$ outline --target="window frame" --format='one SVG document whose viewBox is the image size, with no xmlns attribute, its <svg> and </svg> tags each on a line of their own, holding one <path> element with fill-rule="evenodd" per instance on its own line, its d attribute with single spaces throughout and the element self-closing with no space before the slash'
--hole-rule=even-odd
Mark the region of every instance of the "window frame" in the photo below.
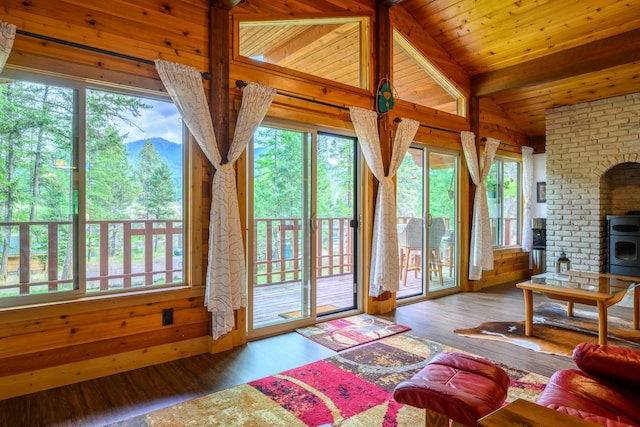
<svg viewBox="0 0 640 427">
<path fill-rule="evenodd" d="M 192 173 L 189 165 L 192 160 L 192 138 L 184 121 L 182 127 L 182 230 L 183 260 L 182 279 L 177 283 L 138 286 L 122 289 L 104 290 L 91 292 L 87 290 L 86 272 L 86 228 L 87 224 L 86 211 L 87 194 L 86 181 L 86 167 L 77 167 L 77 172 L 72 174 L 73 182 L 71 189 L 77 196 L 77 205 L 73 207 L 76 218 L 71 225 L 74 229 L 73 249 L 74 277 L 72 282 L 75 289 L 4 297 L 0 298 L 0 310 L 19 308 L 34 304 L 42 304 L 88 300 L 104 297 L 122 297 L 153 292 L 193 288 L 191 281 L 193 277 L 188 247 L 192 244 L 189 236 L 191 212 L 190 208 L 192 195 L 189 191 Z M 169 95 L 146 89 L 110 83 L 28 68 L 7 65 L 0 74 L 0 78 L 5 77 L 9 79 L 23 82 L 53 86 L 73 91 L 72 132 L 72 151 L 71 156 L 74 166 L 86 164 L 86 126 L 87 108 L 86 95 L 89 90 L 111 92 L 122 95 L 165 102 L 173 103 Z"/>
<path fill-rule="evenodd" d="M 371 56 L 371 17 L 359 14 L 347 15 L 332 17 L 323 16 L 302 18 L 289 18 L 284 16 L 274 19 L 274 17 L 264 18 L 257 16 L 245 17 L 233 16 L 233 31 L 232 56 L 233 60 L 261 67 L 289 75 L 298 75 L 308 81 L 314 81 L 324 85 L 328 84 L 368 92 L 372 90 L 373 82 Z M 240 25 L 263 25 L 271 22 L 275 25 L 288 25 L 341 23 L 341 22 L 360 21 L 360 49 L 359 60 L 361 65 L 360 70 L 361 86 L 354 86 L 333 80 L 328 78 L 267 62 L 260 61 L 240 54 Z"/>
<path fill-rule="evenodd" d="M 501 242 L 505 240 L 504 231 L 504 227 L 500 226 L 504 223 L 504 190 L 498 192 L 496 205 L 499 209 L 500 215 L 496 217 L 489 216 L 490 220 L 494 219 L 501 225 L 497 227 L 496 234 L 492 244 L 494 250 L 507 249 L 519 247 L 522 241 L 523 202 L 522 191 L 522 181 L 523 177 L 522 168 L 522 161 L 521 157 L 514 156 L 510 156 L 503 154 L 496 154 L 493 160 L 492 166 L 496 164 L 496 170 L 497 178 L 496 183 L 499 188 L 503 188 L 504 178 L 504 163 L 507 162 L 517 163 L 518 167 L 517 178 L 516 199 L 515 203 L 516 209 L 516 216 L 515 220 L 516 230 L 516 243 L 509 245 L 499 244 L 496 242 Z M 489 188 L 485 188 L 487 193 L 487 200 L 489 200 Z"/>
<path fill-rule="evenodd" d="M 414 61 L 417 66 L 423 70 L 426 75 L 439 85 L 441 89 L 449 95 L 456 104 L 456 111 L 453 115 L 464 118 L 467 116 L 467 99 L 454 82 L 448 78 L 423 54 L 419 50 L 399 29 L 393 27 L 392 43 L 391 44 L 392 48 L 396 44 L 406 55 Z M 436 108 L 427 106 L 415 101 L 407 101 L 412 103 L 441 111 L 448 114 L 453 114 Z M 402 99 L 401 93 L 398 99 Z"/>
</svg>

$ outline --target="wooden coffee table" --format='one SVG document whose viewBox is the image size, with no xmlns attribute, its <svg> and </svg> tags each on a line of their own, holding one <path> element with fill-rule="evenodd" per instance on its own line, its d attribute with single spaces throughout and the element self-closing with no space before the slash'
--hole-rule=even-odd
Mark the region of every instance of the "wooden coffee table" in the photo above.
<svg viewBox="0 0 640 427">
<path fill-rule="evenodd" d="M 533 427 L 556 427 L 560 426 L 583 427 L 591 427 L 600 426 L 600 424 L 596 424 L 589 421 L 547 408 L 525 400 L 518 399 L 513 402 L 499 409 L 479 420 L 478 425 L 482 427 L 526 426 Z"/>
<path fill-rule="evenodd" d="M 621 301 L 629 289 L 634 288 L 633 325 L 634 329 L 640 329 L 640 294 L 639 290 L 640 278 L 585 272 L 570 271 L 566 273 L 546 273 L 534 276 L 528 281 L 516 284 L 516 287 L 523 289 L 525 306 L 525 334 L 530 337 L 533 332 L 533 292 L 539 292 L 545 294 L 550 298 L 567 302 L 567 316 L 573 316 L 573 304 L 578 303 L 597 307 L 598 315 L 598 342 L 602 345 L 607 344 L 607 312 L 609 307 Z"/>
</svg>

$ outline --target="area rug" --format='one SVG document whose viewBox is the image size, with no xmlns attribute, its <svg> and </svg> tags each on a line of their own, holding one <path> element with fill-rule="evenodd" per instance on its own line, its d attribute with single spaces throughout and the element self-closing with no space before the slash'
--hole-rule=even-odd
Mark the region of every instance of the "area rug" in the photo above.
<svg viewBox="0 0 640 427">
<path fill-rule="evenodd" d="M 524 321 L 500 322 L 487 322 L 475 327 L 464 329 L 457 329 L 453 331 L 458 335 L 506 342 L 540 352 L 567 356 L 571 356 L 576 345 L 581 342 L 598 342 L 598 328 L 597 313 L 591 311 L 574 308 L 574 316 L 569 318 L 566 314 L 566 305 L 557 303 L 544 302 L 535 306 L 534 315 L 533 336 L 527 337 L 524 332 Z M 621 347 L 640 349 L 640 331 L 634 330 L 632 322 L 612 316 L 608 316 L 608 344 Z"/>
<path fill-rule="evenodd" d="M 333 320 L 317 324 L 313 326 L 297 329 L 296 332 L 324 346 L 336 351 L 340 351 L 370 342 L 396 334 L 410 330 L 411 328 L 365 314 L 362 314 L 354 316 Z"/>
<path fill-rule="evenodd" d="M 460 350 L 408 334 L 400 334 L 344 352 L 332 357 L 170 407 L 114 424 L 119 427 L 164 426 L 319 426 L 325 424 L 336 426 L 425 426 L 425 411 L 393 401 L 393 390 L 397 384 L 415 375 L 428 361 L 441 352 Z M 544 388 L 548 378 L 510 366 L 494 362 L 508 373 L 510 380 L 507 403 L 518 398 L 535 401 Z"/>
<path fill-rule="evenodd" d="M 288 319 L 293 318 L 298 318 L 302 316 L 302 313 L 299 309 L 298 311 L 294 311 L 285 313 L 280 313 L 279 315 L 280 317 Z M 324 305 L 317 308 L 317 314 L 319 314 L 338 309 L 339 308 L 333 305 Z"/>
</svg>

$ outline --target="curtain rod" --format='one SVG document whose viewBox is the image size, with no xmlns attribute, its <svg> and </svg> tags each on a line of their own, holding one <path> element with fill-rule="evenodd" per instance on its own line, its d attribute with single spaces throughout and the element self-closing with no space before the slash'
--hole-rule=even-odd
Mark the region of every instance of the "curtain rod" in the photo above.
<svg viewBox="0 0 640 427">
<path fill-rule="evenodd" d="M 18 29 L 16 29 L 16 33 L 22 35 L 59 44 L 71 47 L 77 48 L 111 56 L 136 62 L 139 62 L 150 65 L 155 66 L 155 61 L 144 59 L 124 54 L 103 49 L 80 44 L 34 33 Z M 210 80 L 211 76 L 209 72 L 199 72 L 205 80 Z"/>
<path fill-rule="evenodd" d="M 349 108 L 317 100 L 312 98 L 308 98 L 301 96 L 283 92 L 277 90 L 276 93 L 280 95 L 286 96 L 292 98 L 310 102 L 334 108 L 337 108 L 345 111 L 349 111 Z M 420 123 L 420 126 L 426 128 L 451 133 L 460 134 L 460 132 L 442 128 L 440 128 Z M 248 83 L 244 81 L 240 80 L 236 80 L 235 84 L 237 88 L 241 89 L 245 87 Z M 393 121 L 396 123 L 399 123 L 403 120 L 399 117 L 395 117 Z"/>
<path fill-rule="evenodd" d="M 337 108 L 346 111 L 350 110 L 346 107 L 340 106 L 310 98 L 308 98 L 301 96 L 283 92 L 276 90 L 277 94 L 285 96 L 292 98 L 310 102 L 334 108 Z M 247 86 L 249 84 L 242 80 L 236 80 L 235 84 L 237 88 L 241 89 Z"/>
<path fill-rule="evenodd" d="M 306 101 L 343 110 L 347 111 L 350 110 L 346 107 L 340 106 L 317 100 L 279 91 L 277 89 L 276 93 L 280 95 L 286 96 L 292 98 Z M 460 132 L 452 130 L 428 125 L 420 123 L 420 127 L 445 132 L 452 133 L 460 135 Z M 242 80 L 236 80 L 235 84 L 237 88 L 241 89 L 245 87 L 248 83 Z M 522 148 L 522 146 L 504 143 L 505 142 L 500 141 L 500 144 L 516 148 Z M 403 119 L 399 117 L 395 117 L 393 121 L 396 123 L 400 123 Z M 482 142 L 486 142 L 487 138 L 483 137 L 481 140 Z"/>
<path fill-rule="evenodd" d="M 505 143 L 501 141 L 499 141 L 501 145 L 503 145 L 511 147 L 518 148 L 522 149 L 524 146 L 516 145 Z M 482 142 L 486 142 L 488 138 L 484 137 L 480 139 Z"/>
</svg>

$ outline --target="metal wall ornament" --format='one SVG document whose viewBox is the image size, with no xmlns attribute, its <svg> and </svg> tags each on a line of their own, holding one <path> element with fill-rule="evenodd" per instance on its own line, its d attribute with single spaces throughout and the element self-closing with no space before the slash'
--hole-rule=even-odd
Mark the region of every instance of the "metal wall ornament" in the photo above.
<svg viewBox="0 0 640 427">
<path fill-rule="evenodd" d="M 389 79 L 385 77 L 380 82 L 378 86 L 377 95 L 377 104 L 376 102 L 377 112 L 380 114 L 388 113 L 394 106 L 394 98 L 393 89 L 391 83 Z"/>
</svg>

